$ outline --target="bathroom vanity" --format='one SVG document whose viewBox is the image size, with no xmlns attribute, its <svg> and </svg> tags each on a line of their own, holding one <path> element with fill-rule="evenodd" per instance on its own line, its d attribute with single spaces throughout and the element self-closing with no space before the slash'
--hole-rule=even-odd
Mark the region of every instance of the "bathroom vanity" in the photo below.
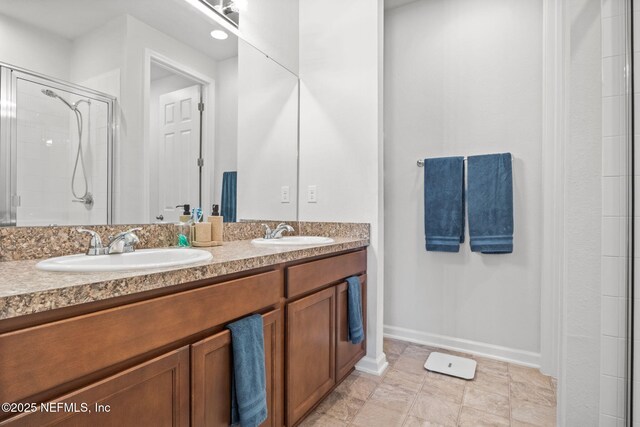
<svg viewBox="0 0 640 427">
<path fill-rule="evenodd" d="M 347 340 L 347 277 L 358 274 L 362 284 L 363 312 L 366 308 L 366 239 L 336 239 L 335 244 L 305 249 L 257 248 L 246 241 L 230 242 L 223 247 L 211 249 L 214 259 L 208 263 L 178 270 L 144 272 L 120 278 L 108 277 L 96 286 L 95 276 L 86 283 L 55 290 L 60 296 L 65 290 L 76 295 L 57 308 L 54 300 L 49 309 L 41 305 L 43 296 L 35 292 L 20 303 L 39 307 L 31 314 L 15 315 L 4 309 L 0 330 L 0 401 L 15 404 L 0 414 L 0 425 L 127 425 L 228 426 L 230 421 L 231 338 L 225 324 L 256 312 L 263 316 L 268 408 L 269 417 L 264 425 L 274 426 L 295 425 L 349 374 L 358 360 L 365 355 L 365 342 L 354 346 Z M 114 282 L 126 287 L 127 280 L 134 284 L 134 290 L 112 298 L 100 292 Z M 14 269 L 14 278 L 27 277 L 24 271 L 33 261 L 2 263 Z M 38 272 L 34 280 L 55 277 L 79 280 L 77 275 Z"/>
</svg>

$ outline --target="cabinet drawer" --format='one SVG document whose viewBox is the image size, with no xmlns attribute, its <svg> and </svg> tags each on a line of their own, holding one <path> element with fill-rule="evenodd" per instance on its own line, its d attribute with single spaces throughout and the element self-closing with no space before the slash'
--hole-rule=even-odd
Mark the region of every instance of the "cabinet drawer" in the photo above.
<svg viewBox="0 0 640 427">
<path fill-rule="evenodd" d="M 287 297 L 289 298 L 304 294 L 313 290 L 340 280 L 350 276 L 362 273 L 366 271 L 366 250 L 346 254 L 290 267 L 287 268 Z"/>
<path fill-rule="evenodd" d="M 141 425 L 187 427 L 189 423 L 189 347 L 184 347 L 154 359 L 54 400 L 49 411 L 38 411 L 23 414 L 0 423 L 3 426 L 88 426 L 96 427 L 105 426 L 126 426 Z M 67 406 L 58 407 L 55 401 Z"/>
<path fill-rule="evenodd" d="M 0 402 L 14 402 L 19 401 L 152 351 L 244 315 L 278 303 L 283 293 L 283 282 L 282 271 L 278 270 L 152 299 L 0 335 Z"/>
<path fill-rule="evenodd" d="M 231 336 L 230 331 L 226 330 L 192 345 L 191 359 L 192 363 L 191 378 L 192 394 L 192 427 L 224 427 L 229 426 L 231 405 L 230 400 L 231 374 L 233 370 L 232 359 Z M 264 333 L 265 369 L 267 396 L 268 418 L 262 425 L 266 426 L 279 427 L 283 425 L 283 362 L 284 358 L 283 325 L 282 311 L 278 309 L 263 315 Z"/>
</svg>

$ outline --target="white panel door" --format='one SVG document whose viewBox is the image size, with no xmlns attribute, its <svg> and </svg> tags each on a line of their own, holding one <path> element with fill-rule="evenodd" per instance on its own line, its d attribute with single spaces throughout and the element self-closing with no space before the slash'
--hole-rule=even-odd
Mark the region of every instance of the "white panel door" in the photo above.
<svg viewBox="0 0 640 427">
<path fill-rule="evenodd" d="M 163 213 L 164 221 L 175 222 L 183 211 L 175 206 L 187 203 L 197 208 L 198 200 L 199 182 L 197 161 L 199 154 L 200 115 L 198 109 L 198 105 L 200 98 L 200 85 L 195 85 L 159 96 L 161 137 L 159 151 L 159 211 Z"/>
</svg>

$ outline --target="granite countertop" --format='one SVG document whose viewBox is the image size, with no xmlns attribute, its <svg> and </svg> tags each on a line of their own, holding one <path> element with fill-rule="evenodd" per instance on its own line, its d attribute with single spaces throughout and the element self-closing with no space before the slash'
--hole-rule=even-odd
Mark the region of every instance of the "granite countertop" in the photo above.
<svg viewBox="0 0 640 427">
<path fill-rule="evenodd" d="M 71 273 L 49 272 L 37 270 L 35 266 L 39 260 L 12 261 L 0 262 L 0 320 L 85 303 L 93 302 L 155 289 L 168 287 L 199 280 L 211 278 L 316 256 L 365 247 L 369 244 L 368 239 L 343 237 L 334 237 L 334 243 L 326 245 L 279 247 L 258 247 L 245 240 L 225 242 L 223 246 L 211 248 L 198 248 L 211 252 L 213 256 L 212 260 L 195 264 L 170 268 L 114 272 L 86 273 Z"/>
</svg>

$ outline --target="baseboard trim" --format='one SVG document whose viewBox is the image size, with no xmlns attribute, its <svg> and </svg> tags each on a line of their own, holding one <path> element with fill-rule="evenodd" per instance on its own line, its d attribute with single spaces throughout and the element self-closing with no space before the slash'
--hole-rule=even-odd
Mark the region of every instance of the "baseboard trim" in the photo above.
<svg viewBox="0 0 640 427">
<path fill-rule="evenodd" d="M 379 357 L 376 359 L 366 356 L 361 359 L 356 365 L 355 369 L 359 371 L 379 376 L 383 375 L 389 365 L 386 357 L 385 353 L 381 353 Z"/>
<path fill-rule="evenodd" d="M 512 363 L 536 368 L 540 368 L 541 354 L 537 353 L 463 339 L 447 336 L 427 333 L 415 330 L 386 325 L 384 327 L 384 337 L 436 347 L 454 351 L 462 352 Z"/>
</svg>

